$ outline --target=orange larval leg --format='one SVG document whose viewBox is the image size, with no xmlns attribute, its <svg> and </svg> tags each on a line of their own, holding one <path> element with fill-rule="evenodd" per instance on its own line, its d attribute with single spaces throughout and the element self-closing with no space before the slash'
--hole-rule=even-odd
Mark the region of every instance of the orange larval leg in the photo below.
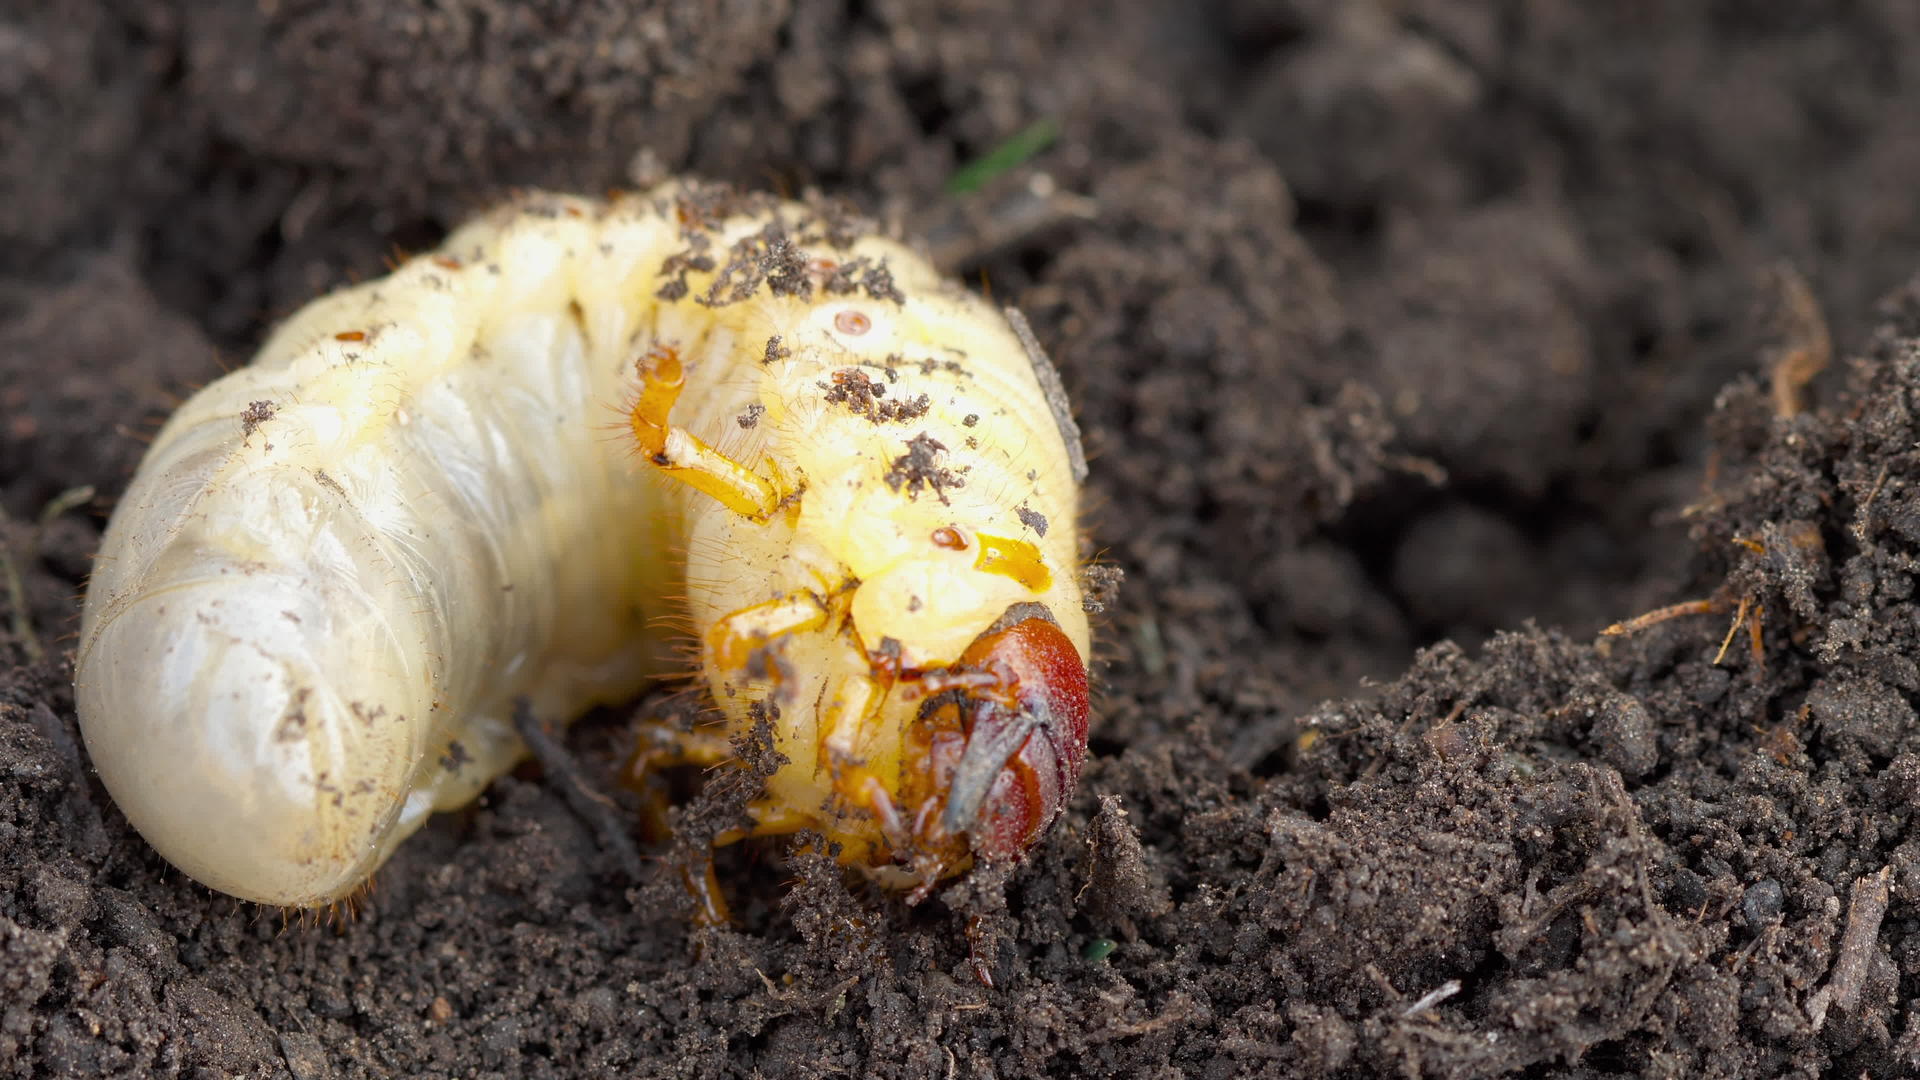
<svg viewBox="0 0 1920 1080">
<path fill-rule="evenodd" d="M 825 625 L 830 615 L 829 606 L 811 593 L 801 592 L 776 597 L 771 600 L 736 610 L 718 618 L 705 634 L 706 656 L 721 670 L 728 673 L 742 673 L 776 682 L 780 682 L 778 667 L 764 651 L 770 644 L 789 634 L 813 630 Z"/>
<path fill-rule="evenodd" d="M 717 877 L 711 855 L 697 860 L 697 865 L 683 865 L 680 869 L 682 883 L 694 902 L 692 921 L 699 926 L 717 928 L 732 925 L 731 911 Z"/>
<path fill-rule="evenodd" d="M 668 810 L 673 800 L 668 783 L 660 774 L 666 770 L 690 766 L 709 768 L 731 761 L 737 756 L 723 729 L 714 725 L 702 725 L 689 731 L 664 718 L 651 717 L 638 722 L 634 749 L 625 766 L 623 784 L 641 797 L 642 833 L 650 843 L 666 843 L 672 835 L 668 822 Z"/>
<path fill-rule="evenodd" d="M 816 768 L 830 770 L 833 792 L 848 806 L 871 814 L 887 844 L 897 851 L 904 850 L 911 840 L 900 819 L 888 782 L 869 759 L 880 711 L 889 687 L 872 674 L 850 674 L 835 683 L 821 709 Z"/>
<path fill-rule="evenodd" d="M 627 765 L 627 777 L 630 782 L 654 771 L 685 766 L 711 767 L 731 760 L 737 756 L 723 729 L 710 723 L 687 731 L 668 719 L 654 717 L 639 721 L 635 750 Z"/>
<path fill-rule="evenodd" d="M 630 425 L 641 452 L 665 473 L 714 498 L 738 514 L 754 520 L 767 520 L 787 499 L 777 484 L 727 457 L 684 429 L 670 424 L 670 413 L 685 385 L 685 373 L 676 347 L 656 344 L 636 365 L 643 385 L 630 413 Z"/>
<path fill-rule="evenodd" d="M 653 843 L 666 843 L 672 838 L 667 818 L 672 796 L 658 774 L 661 770 L 680 767 L 714 768 L 734 762 L 738 755 L 721 728 L 709 724 L 687 731 L 664 719 L 652 718 L 640 723 L 637 748 L 627 767 L 627 784 L 642 795 L 643 830 Z M 732 924 L 730 905 L 718 880 L 710 852 L 682 852 L 677 868 L 680 880 L 693 903 L 691 920 L 700 927 L 724 927 Z M 751 838 L 789 834 L 813 826 L 814 818 L 795 812 L 763 797 L 747 805 L 753 824 L 726 830 L 712 837 L 712 847 L 717 848 Z"/>
<path fill-rule="evenodd" d="M 748 804 L 747 812 L 753 820 L 753 824 L 723 831 L 714 837 L 714 847 L 728 846 L 748 839 L 788 835 L 813 827 L 818 824 L 816 817 L 781 805 L 771 798 L 763 797 Z"/>
<path fill-rule="evenodd" d="M 821 761 L 834 764 L 858 762 L 864 759 L 878 713 L 885 697 L 885 688 L 870 674 L 850 674 L 836 682 L 822 706 L 819 733 Z"/>
</svg>

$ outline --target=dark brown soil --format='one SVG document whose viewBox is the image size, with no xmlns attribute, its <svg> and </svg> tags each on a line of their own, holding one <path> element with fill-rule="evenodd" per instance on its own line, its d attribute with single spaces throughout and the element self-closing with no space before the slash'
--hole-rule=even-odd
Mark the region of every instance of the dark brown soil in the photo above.
<svg viewBox="0 0 1920 1080">
<path fill-rule="evenodd" d="M 11 6 L 0 23 L 0 527 L 33 630 L 0 592 L 0 1069 L 13 1075 L 370 1076 L 1892 1076 L 1920 1070 L 1920 608 L 1920 285 L 1920 10 L 1906 0 L 1626 3 L 1418 0 L 973 0 L 559 0 L 526 6 L 483 0 L 80 0 Z M 74 728 L 66 651 L 98 529 L 171 394 L 247 356 L 272 320 L 522 183 L 592 191 L 683 168 L 756 188 L 830 190 L 935 240 L 955 268 L 1022 306 L 1063 369 L 1093 456 L 1094 541 L 1128 577 L 1102 630 L 1104 695 L 1083 788 L 1050 840 L 1021 868 L 977 874 L 915 910 L 776 847 L 723 854 L 736 928 L 697 930 L 667 852 L 634 863 L 577 809 L 576 781 L 611 790 L 627 716 L 591 717 L 566 740 L 580 776 L 528 768 L 404 846 L 358 919 L 316 927 L 210 893 L 170 870 L 126 825 L 89 771 Z M 1809 329 L 1781 283 L 1808 282 L 1841 356 L 1798 414 L 1777 407 L 1768 375 Z M 967 197 L 945 192 L 956 170 L 1042 119 L 1060 134 L 1042 154 Z M 1716 609 L 1615 638 L 1600 628 L 1662 604 L 1709 597 Z M 1038 175 L 1094 204 L 1094 219 L 1029 214 Z M 1763 629 L 1714 659 L 1742 600 Z M 99 497 L 40 526 L 42 508 L 80 484 Z M 739 791 L 711 791 L 678 818 L 686 827 Z"/>
</svg>

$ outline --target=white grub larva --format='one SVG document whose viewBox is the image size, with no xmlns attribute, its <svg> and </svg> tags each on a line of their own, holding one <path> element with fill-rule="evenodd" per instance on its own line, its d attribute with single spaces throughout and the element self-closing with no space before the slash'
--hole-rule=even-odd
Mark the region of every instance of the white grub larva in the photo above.
<svg viewBox="0 0 1920 1080">
<path fill-rule="evenodd" d="M 110 522 L 86 603 L 76 669 L 77 708 L 92 760 L 127 817 L 164 856 L 205 885 L 267 904 L 314 907 L 351 893 L 429 813 L 466 803 L 524 752 L 509 719 L 519 697 L 550 719 L 626 697 L 675 665 L 658 617 L 684 613 L 698 638 L 704 675 L 730 735 L 767 716 L 786 765 L 770 778 L 743 835 L 816 828 L 883 881 L 924 890 L 979 857 L 1017 857 L 1037 839 L 1072 789 L 1086 748 L 1088 628 L 1076 567 L 1077 488 L 1085 470 L 1057 383 L 1024 324 L 944 279 L 910 250 L 815 208 L 677 183 L 610 202 L 530 195 L 479 220 L 385 278 L 317 300 L 277 329 L 254 362 L 201 390 L 163 428 Z M 655 762 L 711 760 L 715 738 L 669 740 Z M 631 434 L 610 435 L 605 420 L 625 405 Z"/>
</svg>

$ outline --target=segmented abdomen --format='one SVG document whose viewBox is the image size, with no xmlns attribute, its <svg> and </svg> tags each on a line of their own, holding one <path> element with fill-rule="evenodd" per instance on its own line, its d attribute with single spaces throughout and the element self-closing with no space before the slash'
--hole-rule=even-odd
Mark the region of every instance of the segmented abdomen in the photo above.
<svg viewBox="0 0 1920 1080">
<path fill-rule="evenodd" d="M 198 393 L 162 430 L 108 529 L 88 597 L 77 662 L 77 700 L 92 760 L 129 818 L 164 855 L 203 883 L 253 900 L 295 906 L 323 903 L 354 888 L 432 809 L 466 802 L 519 752 L 506 723 L 512 697 L 528 693 L 545 716 L 571 716 L 590 702 L 630 694 L 657 664 L 647 625 L 670 570 L 655 546 L 674 530 L 659 485 L 639 482 L 605 428 L 625 388 L 628 340 L 662 248 L 658 224 L 630 216 L 611 228 L 583 217 L 522 218 L 502 234 L 492 219 L 457 234 L 439 258 L 414 260 L 390 278 L 317 301 L 275 334 L 255 362 Z"/>
</svg>

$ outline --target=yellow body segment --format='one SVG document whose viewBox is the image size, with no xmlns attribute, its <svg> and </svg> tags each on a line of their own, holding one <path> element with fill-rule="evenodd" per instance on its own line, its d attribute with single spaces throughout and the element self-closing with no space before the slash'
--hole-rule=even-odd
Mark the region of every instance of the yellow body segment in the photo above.
<svg viewBox="0 0 1920 1080">
<path fill-rule="evenodd" d="M 830 753 L 838 748 L 890 792 L 898 791 L 914 699 L 903 689 L 890 709 L 879 707 L 869 656 L 885 646 L 905 669 L 951 665 L 998 616 L 1017 603 L 1038 602 L 1051 612 L 1085 661 L 1090 636 L 1077 574 L 1077 485 L 1060 429 L 1027 354 L 1004 318 L 982 300 L 940 277 L 911 251 L 883 239 L 863 239 L 849 253 L 889 268 L 900 300 L 859 295 L 837 300 L 778 298 L 717 309 L 707 335 L 679 343 L 690 370 L 727 367 L 742 352 L 756 359 L 733 376 L 690 391 L 673 418 L 735 462 L 766 462 L 798 495 L 793 512 L 763 522 L 696 495 L 687 502 L 689 601 L 696 627 L 767 618 L 770 605 L 790 616 L 820 613 L 767 636 L 768 658 L 743 663 L 737 650 L 705 650 L 705 670 L 717 702 L 737 730 L 750 724 L 753 704 L 770 701 L 780 706 L 776 748 L 789 760 L 769 781 L 766 802 L 786 811 L 782 823 L 820 828 L 856 862 L 884 840 L 872 815 L 836 777 Z M 966 546 L 949 549 L 934 538 L 942 528 L 957 533 Z"/>
</svg>

